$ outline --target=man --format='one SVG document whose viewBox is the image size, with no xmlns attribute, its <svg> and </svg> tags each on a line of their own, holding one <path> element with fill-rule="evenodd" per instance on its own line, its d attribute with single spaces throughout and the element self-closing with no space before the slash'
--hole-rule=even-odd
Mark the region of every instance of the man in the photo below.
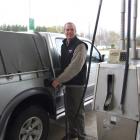
<svg viewBox="0 0 140 140">
<path fill-rule="evenodd" d="M 69 139 L 78 137 L 79 140 L 84 140 L 85 131 L 85 127 L 84 120 L 85 118 L 83 101 L 77 115 L 76 114 L 80 104 L 82 98 L 84 87 L 86 80 L 86 68 L 87 70 L 86 61 L 87 49 L 87 45 L 76 37 L 76 26 L 71 22 L 69 22 L 64 25 L 64 33 L 66 37 L 67 38 L 63 40 L 63 43 L 61 49 L 61 68 L 62 72 L 52 83 L 52 87 L 56 88 L 62 84 L 66 86 L 65 92 L 66 90 L 65 96 L 64 94 L 65 104 L 65 108 L 69 126 L 69 132 L 68 137 L 71 138 Z M 62 139 L 66 140 L 66 136 Z"/>
</svg>

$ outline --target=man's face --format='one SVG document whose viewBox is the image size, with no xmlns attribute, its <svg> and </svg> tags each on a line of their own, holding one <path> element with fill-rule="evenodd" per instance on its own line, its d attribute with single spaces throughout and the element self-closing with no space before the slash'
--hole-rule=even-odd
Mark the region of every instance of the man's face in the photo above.
<svg viewBox="0 0 140 140">
<path fill-rule="evenodd" d="M 74 25 L 72 24 L 66 24 L 64 28 L 64 33 L 67 39 L 70 40 L 76 35 L 76 30 Z"/>
</svg>

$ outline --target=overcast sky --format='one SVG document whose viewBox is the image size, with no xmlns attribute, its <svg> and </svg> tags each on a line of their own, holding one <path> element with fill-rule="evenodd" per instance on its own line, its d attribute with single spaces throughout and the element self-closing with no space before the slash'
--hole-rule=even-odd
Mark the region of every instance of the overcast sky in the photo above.
<svg viewBox="0 0 140 140">
<path fill-rule="evenodd" d="M 70 21 L 74 22 L 76 24 L 78 32 L 88 32 L 89 28 L 93 30 L 95 25 L 96 17 L 100 0 L 0 0 L 0 25 L 5 24 L 16 24 L 27 25 L 28 23 L 29 16 L 35 19 L 35 25 L 38 26 L 47 26 L 60 25 L 64 25 L 65 22 Z M 99 26 L 100 28 L 104 28 L 108 30 L 112 30 L 120 32 L 120 28 L 121 2 L 123 0 L 103 0 L 100 18 L 99 21 Z"/>
</svg>

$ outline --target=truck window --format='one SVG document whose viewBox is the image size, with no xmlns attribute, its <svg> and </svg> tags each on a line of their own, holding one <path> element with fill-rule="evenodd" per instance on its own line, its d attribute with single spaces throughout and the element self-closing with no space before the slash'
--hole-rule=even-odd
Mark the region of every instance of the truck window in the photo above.
<svg viewBox="0 0 140 140">
<path fill-rule="evenodd" d="M 92 57 L 92 61 L 95 62 L 100 62 L 100 57 L 99 53 L 95 47 L 93 48 Z M 63 39 L 64 38 L 57 38 L 56 40 L 56 44 L 57 48 L 56 46 L 57 51 L 59 54 L 60 56 L 61 52 L 61 47 Z M 85 40 L 83 40 L 88 46 L 87 58 L 89 58 L 90 54 L 91 46 L 91 42 L 89 42 Z"/>
<path fill-rule="evenodd" d="M 53 62 L 56 76 L 60 74 L 61 68 L 60 59 L 61 51 L 61 47 L 63 38 L 55 38 L 55 44 L 54 53 L 55 55 L 53 57 Z"/>
<path fill-rule="evenodd" d="M 3 57 L 2 59 L 2 56 L 0 52 L 0 75 L 4 75 L 5 74 L 4 67 L 2 61 Z"/>
<path fill-rule="evenodd" d="M 56 38 L 55 42 L 56 40 L 56 44 L 57 48 L 56 46 L 57 51 L 59 54 L 60 56 L 61 52 L 61 46 L 63 42 L 62 43 L 63 39 L 64 38 Z"/>
<path fill-rule="evenodd" d="M 32 38 L 32 36 L 28 34 L 16 33 L 4 32 L 0 32 L 0 46 L 1 52 L 3 56 L 4 61 L 6 68 L 8 74 L 13 73 L 22 72 L 33 71 L 37 70 L 42 69 L 41 63 L 39 57 L 34 41 Z"/>
<path fill-rule="evenodd" d="M 100 62 L 100 55 L 96 48 L 94 46 L 92 54 L 92 59 L 90 59 L 94 62 Z M 84 41 L 88 46 L 87 59 L 89 59 L 91 48 L 91 43 L 87 41 Z"/>
</svg>

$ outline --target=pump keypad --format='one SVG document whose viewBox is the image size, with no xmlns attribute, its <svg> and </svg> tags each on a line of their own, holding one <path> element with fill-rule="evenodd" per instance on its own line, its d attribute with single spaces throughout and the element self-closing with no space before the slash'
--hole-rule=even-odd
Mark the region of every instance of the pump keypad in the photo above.
<svg viewBox="0 0 140 140">
<path fill-rule="evenodd" d="M 122 51 L 121 53 L 120 51 L 120 61 L 126 61 L 127 57 L 126 59 L 126 51 Z"/>
</svg>

